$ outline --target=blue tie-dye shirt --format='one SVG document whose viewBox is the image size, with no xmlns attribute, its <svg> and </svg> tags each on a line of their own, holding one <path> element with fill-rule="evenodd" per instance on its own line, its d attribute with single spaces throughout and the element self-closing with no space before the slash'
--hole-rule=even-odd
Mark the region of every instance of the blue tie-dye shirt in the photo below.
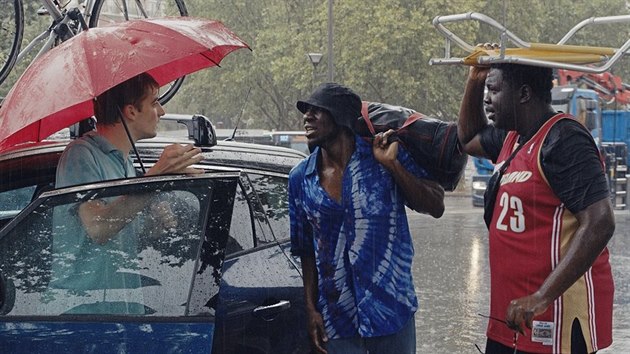
<svg viewBox="0 0 630 354">
<path fill-rule="evenodd" d="M 391 175 L 373 156 L 371 145 L 356 135 L 355 150 L 343 174 L 341 204 L 330 198 L 325 190 L 321 187 L 317 170 L 317 160 L 322 151 L 318 148 L 291 171 L 289 181 L 289 208 L 291 224 L 291 251 L 295 256 L 314 255 L 318 274 L 319 297 L 317 307 L 322 315 L 327 334 L 331 339 L 353 337 L 373 337 L 397 333 L 418 309 L 411 272 L 411 266 L 414 252 L 406 215 L 404 196 Z M 420 178 L 428 176 L 426 171 L 418 165 L 401 146 L 397 158 L 409 172 Z"/>
</svg>

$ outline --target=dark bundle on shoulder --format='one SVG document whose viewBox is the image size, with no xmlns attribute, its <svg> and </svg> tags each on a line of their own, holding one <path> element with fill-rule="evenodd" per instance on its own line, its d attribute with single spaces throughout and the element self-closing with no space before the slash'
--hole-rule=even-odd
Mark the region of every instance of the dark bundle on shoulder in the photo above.
<svg viewBox="0 0 630 354">
<path fill-rule="evenodd" d="M 413 157 L 416 162 L 427 170 L 433 179 L 440 183 L 445 190 L 450 191 L 455 189 L 464 171 L 468 157 L 462 150 L 457 137 L 457 124 L 450 122 L 445 122 L 435 118 L 428 117 L 408 108 L 380 103 L 363 101 L 362 115 L 355 124 L 356 133 L 364 137 L 372 137 L 377 133 L 386 131 L 390 129 L 396 130 L 396 136 L 404 147 Z"/>
</svg>

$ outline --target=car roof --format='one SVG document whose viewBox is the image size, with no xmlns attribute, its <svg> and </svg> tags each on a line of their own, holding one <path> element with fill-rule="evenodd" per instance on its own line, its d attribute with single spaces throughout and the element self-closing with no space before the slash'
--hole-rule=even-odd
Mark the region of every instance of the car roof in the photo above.
<svg viewBox="0 0 630 354">
<path fill-rule="evenodd" d="M 209 170 L 225 168 L 251 170 L 259 170 L 283 174 L 288 174 L 292 167 L 307 156 L 303 152 L 288 148 L 266 145 L 228 141 L 218 141 L 217 145 L 209 147 L 201 147 L 204 160 L 199 164 Z M 0 191 L 15 189 L 21 186 L 38 185 L 54 181 L 58 161 L 64 149 L 73 140 L 65 139 L 54 141 L 47 141 L 15 147 L 10 150 L 0 154 Z M 191 143 L 189 140 L 163 137 L 156 138 L 139 141 L 136 145 L 145 166 L 152 166 L 158 159 L 166 145 L 174 143 Z M 132 159 L 137 160 L 132 152 Z"/>
</svg>

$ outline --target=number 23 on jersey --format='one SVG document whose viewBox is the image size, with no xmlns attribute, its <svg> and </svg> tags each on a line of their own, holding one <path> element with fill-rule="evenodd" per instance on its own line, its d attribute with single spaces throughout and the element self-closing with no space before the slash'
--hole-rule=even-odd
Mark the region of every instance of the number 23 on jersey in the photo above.
<svg viewBox="0 0 630 354">
<path fill-rule="evenodd" d="M 521 233 L 525 231 L 525 218 L 523 212 L 523 205 L 521 199 L 515 196 L 510 196 L 507 192 L 503 192 L 500 197 L 499 204 L 501 211 L 496 222 L 496 229 L 503 231 L 509 231 L 517 233 Z"/>
</svg>

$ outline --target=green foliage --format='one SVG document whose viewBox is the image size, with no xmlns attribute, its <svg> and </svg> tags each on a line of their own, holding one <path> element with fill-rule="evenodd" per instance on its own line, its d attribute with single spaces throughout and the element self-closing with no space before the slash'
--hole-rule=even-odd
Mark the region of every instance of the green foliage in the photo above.
<svg viewBox="0 0 630 354">
<path fill-rule="evenodd" d="M 336 0 L 334 4 L 334 80 L 350 86 L 366 100 L 386 102 L 411 107 L 426 114 L 449 120 L 456 118 L 467 69 L 459 66 L 429 66 L 429 59 L 443 55 L 444 39 L 430 23 L 435 16 L 475 11 L 491 16 L 526 41 L 557 42 L 571 27 L 588 17 L 627 13 L 624 1 L 594 0 L 588 3 L 563 0 L 546 1 L 540 0 L 525 1 L 495 0 L 478 1 L 466 0 L 370 0 Z M 301 129 L 301 115 L 294 107 L 296 100 L 306 97 L 317 84 L 326 80 L 327 67 L 328 1 L 280 0 L 252 1 L 190 0 L 186 2 L 192 16 L 220 19 L 251 45 L 252 52 L 241 51 L 230 55 L 219 68 L 213 68 L 194 75 L 166 109 L 172 111 L 200 112 L 225 125 L 232 128 L 244 105 L 244 112 L 239 127 L 274 129 Z M 619 45 L 628 38 L 628 25 L 621 32 L 618 26 L 602 26 L 578 36 L 572 44 Z M 471 43 L 498 41 L 498 33 L 474 21 L 466 21 L 448 27 Z M 309 52 L 324 53 L 322 61 L 315 69 L 306 57 Z M 626 66 L 621 63 L 614 69 L 628 77 Z M 249 102 L 244 102 L 246 92 L 251 88 Z M 453 48 L 453 55 L 464 55 L 457 48 Z"/>
<path fill-rule="evenodd" d="M 426 114 L 450 121 L 457 116 L 467 68 L 459 66 L 429 66 L 429 59 L 442 56 L 445 40 L 430 23 L 434 17 L 471 11 L 480 12 L 494 18 L 525 41 L 556 43 L 572 26 L 589 17 L 628 14 L 625 0 L 592 0 L 588 2 L 563 0 L 369 0 L 334 0 L 334 80 L 352 87 L 363 99 L 407 106 Z M 231 54 L 221 63 L 221 67 L 203 70 L 188 77 L 180 91 L 166 109 L 174 113 L 201 113 L 211 118 L 219 127 L 233 128 L 240 116 L 239 127 L 285 130 L 301 130 L 302 119 L 294 104 L 297 100 L 308 96 L 316 85 L 327 79 L 328 0 L 185 0 L 190 16 L 220 20 L 249 44 L 252 50 L 240 50 Z M 581 30 L 569 44 L 619 46 L 630 37 L 630 25 L 597 25 L 591 30 Z M 470 43 L 498 42 L 499 34 L 473 20 L 448 26 Z M 37 0 L 24 0 L 28 26 L 24 38 L 29 40 L 46 27 L 46 18 L 37 18 L 34 14 L 39 5 Z M 615 73 L 630 83 L 630 68 L 627 59 L 613 67 Z M 305 55 L 310 52 L 321 52 L 324 56 L 321 63 L 315 68 Z M 0 96 L 8 90 L 8 83 L 0 86 Z M 460 50 L 452 48 L 453 55 L 466 55 Z M 22 67 L 11 78 L 14 82 Z"/>
<path fill-rule="evenodd" d="M 41 6 L 40 0 L 23 0 L 24 22 L 24 31 L 22 43 L 22 49 L 26 47 L 35 37 L 44 31 L 50 26 L 49 17 L 45 16 L 38 16 L 36 12 Z M 4 97 L 37 53 L 39 49 L 36 45 L 23 60 L 17 63 L 15 67 L 11 72 L 6 81 L 0 85 L 0 97 Z"/>
</svg>

